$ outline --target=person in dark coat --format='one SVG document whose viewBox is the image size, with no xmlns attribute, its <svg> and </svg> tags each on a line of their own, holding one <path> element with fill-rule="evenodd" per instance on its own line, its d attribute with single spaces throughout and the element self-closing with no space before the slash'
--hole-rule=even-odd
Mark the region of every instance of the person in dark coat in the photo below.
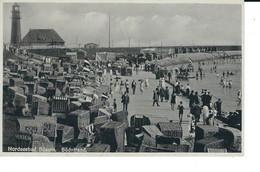
<svg viewBox="0 0 260 172">
<path fill-rule="evenodd" d="M 171 97 L 171 101 L 170 102 L 171 106 L 171 110 L 175 111 L 174 110 L 174 106 L 176 103 L 176 95 L 174 91 L 173 90 Z"/>
<path fill-rule="evenodd" d="M 160 89 L 160 95 L 161 101 L 162 103 L 165 96 L 165 92 L 162 86 Z"/>
<path fill-rule="evenodd" d="M 201 111 L 201 106 L 200 108 L 199 104 L 197 104 L 193 103 L 191 107 L 190 113 L 193 115 L 194 115 L 196 124 L 198 121 L 199 123 Z"/>
<path fill-rule="evenodd" d="M 126 92 L 129 93 L 129 81 L 127 79 L 125 83 Z"/>
<path fill-rule="evenodd" d="M 169 99 L 169 90 L 168 86 L 166 86 L 165 93 L 165 99 L 167 103 Z"/>
<path fill-rule="evenodd" d="M 179 95 L 180 93 L 180 84 L 178 83 L 175 88 L 176 94 Z"/>
<path fill-rule="evenodd" d="M 133 94 L 135 94 L 136 87 L 136 83 L 134 79 L 133 81 L 132 84 L 131 88 L 132 86 Z"/>
<path fill-rule="evenodd" d="M 221 116 L 222 114 L 222 110 L 221 109 L 222 103 L 221 99 L 218 99 L 217 103 L 216 101 L 215 103 L 215 107 L 217 111 L 217 116 Z"/>
<path fill-rule="evenodd" d="M 113 104 L 114 112 L 118 111 L 117 110 L 117 105 L 116 100 L 115 98 Z"/>
<path fill-rule="evenodd" d="M 159 101 L 158 90 L 159 92 L 158 87 L 153 93 L 153 107 L 156 102 L 157 106 L 160 106 L 158 102 Z"/>
<path fill-rule="evenodd" d="M 194 95 L 195 97 L 194 92 L 192 89 L 190 96 L 189 94 L 189 107 L 191 107 L 194 102 Z"/>
<path fill-rule="evenodd" d="M 207 106 L 207 96 L 205 91 L 203 91 L 203 94 L 201 96 L 202 106 L 206 106 L 205 105 Z"/>
<path fill-rule="evenodd" d="M 180 125 L 182 122 L 184 110 L 184 108 L 181 100 L 179 106 L 178 104 L 179 115 Z"/>
<path fill-rule="evenodd" d="M 130 101 L 130 99 L 126 91 L 122 96 L 121 99 L 122 104 L 123 102 L 123 111 L 127 111 L 128 109 L 128 105 Z"/>
<path fill-rule="evenodd" d="M 169 83 L 172 76 L 171 72 L 168 72 L 168 79 Z"/>
<path fill-rule="evenodd" d="M 208 92 L 207 97 L 207 101 L 206 102 L 208 107 L 210 108 L 210 104 L 212 100 L 212 94 L 211 96 L 210 92 Z"/>
<path fill-rule="evenodd" d="M 190 93 L 191 89 L 189 85 L 190 84 L 187 84 L 186 91 L 186 97 L 189 98 Z"/>
<path fill-rule="evenodd" d="M 195 92 L 194 99 L 194 103 L 196 104 L 200 104 L 198 92 Z"/>
</svg>

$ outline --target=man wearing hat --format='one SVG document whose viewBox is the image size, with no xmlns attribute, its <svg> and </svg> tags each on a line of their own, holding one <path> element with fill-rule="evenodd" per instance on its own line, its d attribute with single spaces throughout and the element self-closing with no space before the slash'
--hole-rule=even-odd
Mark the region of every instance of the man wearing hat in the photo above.
<svg viewBox="0 0 260 172">
<path fill-rule="evenodd" d="M 127 111 L 128 109 L 128 105 L 130 101 L 129 97 L 126 91 L 122 96 L 121 99 L 122 104 L 123 102 L 123 111 Z"/>
</svg>

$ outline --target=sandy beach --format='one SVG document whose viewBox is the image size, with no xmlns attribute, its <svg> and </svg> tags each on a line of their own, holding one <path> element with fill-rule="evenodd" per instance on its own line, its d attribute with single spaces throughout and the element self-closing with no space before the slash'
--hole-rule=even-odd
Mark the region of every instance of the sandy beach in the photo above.
<svg viewBox="0 0 260 172">
<path fill-rule="evenodd" d="M 165 117 L 174 122 L 179 122 L 179 121 L 177 106 L 181 100 L 182 101 L 185 109 L 184 112 L 182 127 L 183 127 L 183 137 L 188 137 L 189 135 L 189 120 L 187 116 L 190 110 L 188 104 L 189 103 L 188 99 L 187 99 L 182 96 L 177 96 L 176 99 L 176 103 L 174 111 L 171 110 L 170 102 L 165 102 L 165 99 L 163 103 L 159 101 L 159 107 L 155 106 L 152 106 L 153 100 L 153 91 L 158 85 L 160 80 L 156 80 L 154 74 L 150 72 L 139 71 L 138 75 L 134 72 L 132 77 L 126 76 L 120 76 L 124 82 L 127 78 L 130 84 L 131 84 L 134 78 L 137 83 L 136 93 L 134 96 L 131 88 L 130 90 L 129 96 L 130 98 L 130 102 L 128 108 L 129 117 L 128 115 L 129 122 L 131 117 L 131 116 L 137 114 L 141 114 L 153 117 Z M 116 99 L 118 112 L 119 111 L 123 110 L 123 106 L 121 102 L 121 94 L 117 93 L 114 91 L 113 97 L 109 98 L 110 105 L 112 108 L 113 100 Z M 140 91 L 140 82 L 137 80 L 146 78 L 147 76 L 149 80 L 149 87 L 145 88 L 144 92 L 142 94 Z M 168 84 L 165 85 L 169 87 L 170 93 L 172 92 L 172 88 L 173 87 Z M 116 76 L 113 76 L 113 81 L 115 77 Z M 107 76 L 108 80 L 109 76 Z"/>
</svg>

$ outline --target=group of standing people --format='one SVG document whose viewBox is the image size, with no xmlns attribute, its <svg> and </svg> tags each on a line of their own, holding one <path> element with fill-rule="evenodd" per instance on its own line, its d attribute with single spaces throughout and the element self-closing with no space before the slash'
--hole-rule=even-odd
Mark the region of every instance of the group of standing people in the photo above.
<svg viewBox="0 0 260 172">
<path fill-rule="evenodd" d="M 153 92 L 153 107 L 156 102 L 157 106 L 160 106 L 158 102 L 159 102 L 160 99 L 162 103 L 163 102 L 165 97 L 165 101 L 168 102 L 169 100 L 169 95 L 170 91 L 167 85 L 165 89 L 162 87 L 158 86 Z"/>
<path fill-rule="evenodd" d="M 204 89 L 203 88 L 202 95 L 199 95 L 197 91 L 191 90 L 191 88 L 189 84 L 188 83 L 185 89 L 184 88 L 177 80 L 175 85 L 173 85 L 173 90 L 171 96 L 170 105 L 171 103 L 171 109 L 174 110 L 174 106 L 176 103 L 176 96 L 179 95 L 185 96 L 189 100 L 190 114 L 192 114 L 192 119 L 194 119 L 195 123 L 199 122 L 200 120 L 200 116 L 204 117 L 203 118 L 203 123 L 206 125 L 214 125 L 214 118 L 217 116 L 221 116 L 222 110 L 221 112 L 221 107 L 222 103 L 221 99 L 217 99 L 219 100 L 213 104 L 212 103 L 212 95 Z M 179 111 L 179 116 L 180 124 L 182 121 L 183 113 L 184 109 L 182 101 L 180 101 L 180 103 L 177 108 Z"/>
<path fill-rule="evenodd" d="M 223 88 L 224 87 L 231 88 L 232 86 L 232 80 L 227 78 L 226 79 L 223 77 L 221 77 L 220 84 Z"/>
<path fill-rule="evenodd" d="M 132 91 L 133 95 L 137 94 L 136 93 L 137 82 L 133 79 L 132 83 L 130 84 L 127 78 L 125 82 L 122 79 L 119 83 L 119 81 L 117 78 L 114 84 L 112 82 L 112 78 L 110 81 L 110 94 L 112 98 L 113 96 L 113 87 L 114 85 L 115 92 L 119 92 L 122 96 L 121 97 L 121 102 L 123 105 L 123 111 L 127 111 L 128 109 L 128 105 L 130 102 L 130 96 L 129 98 L 130 89 L 131 87 Z M 145 78 L 145 80 L 137 80 L 140 81 L 140 92 L 143 93 L 144 91 L 144 87 L 149 87 L 149 82 L 148 78 Z M 117 111 L 117 106 L 116 99 L 114 99 L 113 105 L 114 111 Z"/>
<path fill-rule="evenodd" d="M 127 78 L 125 82 L 122 79 L 120 83 L 118 79 L 117 78 L 114 84 L 115 90 L 115 92 L 119 92 L 122 96 L 126 91 L 129 95 L 130 91 L 130 84 Z M 144 91 L 144 87 L 148 87 L 149 86 L 149 82 L 148 78 L 145 78 L 145 80 L 139 80 L 140 82 L 140 92 L 143 93 Z M 131 84 L 132 93 L 135 94 L 136 92 L 136 90 L 137 84 L 135 80 L 133 80 Z M 113 83 L 112 85 L 110 84 L 111 85 L 111 89 L 113 89 L 112 87 Z"/>
</svg>

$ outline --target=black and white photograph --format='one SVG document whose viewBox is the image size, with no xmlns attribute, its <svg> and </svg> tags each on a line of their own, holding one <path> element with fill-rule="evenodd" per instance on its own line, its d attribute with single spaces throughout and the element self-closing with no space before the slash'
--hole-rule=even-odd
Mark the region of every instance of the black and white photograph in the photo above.
<svg viewBox="0 0 260 172">
<path fill-rule="evenodd" d="M 176 155 L 183 153 L 197 155 L 221 155 L 242 156 L 244 151 L 243 142 L 243 94 L 243 1 L 234 1 L 230 3 L 121 3 L 53 2 L 3 2 L 3 29 L 2 79 L 2 139 L 2 154 L 9 155 L 13 153 L 28 155 L 38 153 L 37 155 L 63 153 L 88 155 L 92 153 L 121 154 L 147 154 L 156 153 Z"/>
</svg>

